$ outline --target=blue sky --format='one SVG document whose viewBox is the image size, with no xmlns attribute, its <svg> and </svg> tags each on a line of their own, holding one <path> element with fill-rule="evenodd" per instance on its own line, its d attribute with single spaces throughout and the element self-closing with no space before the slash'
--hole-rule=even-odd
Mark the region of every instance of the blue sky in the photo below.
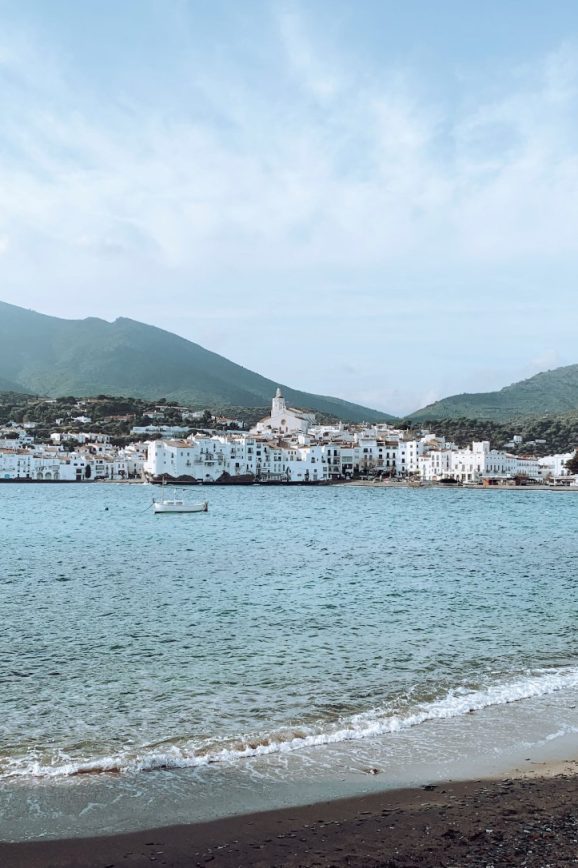
<svg viewBox="0 0 578 868">
<path fill-rule="evenodd" d="M 60 316 L 130 316 L 174 331 L 278 381 L 404 414 L 447 393 L 493 389 L 543 369 L 578 362 L 576 346 L 578 254 L 578 3 L 526 0 L 474 3 L 450 0 L 311 0 L 307 2 L 208 0 L 0 0 L 0 299 Z"/>
</svg>

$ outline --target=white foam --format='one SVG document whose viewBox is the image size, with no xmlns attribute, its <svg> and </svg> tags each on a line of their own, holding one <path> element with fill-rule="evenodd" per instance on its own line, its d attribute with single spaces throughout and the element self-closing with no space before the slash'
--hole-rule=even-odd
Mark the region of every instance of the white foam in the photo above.
<svg viewBox="0 0 578 868">
<path fill-rule="evenodd" d="M 573 726 L 565 726 L 560 729 L 554 732 L 547 734 L 543 740 L 544 743 L 546 743 L 557 740 L 564 737 L 568 735 L 573 735 L 578 733 L 578 728 Z"/>
<path fill-rule="evenodd" d="M 456 688 L 437 700 L 419 704 L 409 713 L 392 713 L 391 709 L 377 708 L 353 715 L 331 724 L 323 723 L 313 726 L 301 726 L 252 737 L 243 736 L 225 741 L 201 744 L 192 742 L 189 746 L 170 745 L 163 751 L 145 745 L 137 752 L 121 752 L 113 756 L 88 758 L 82 762 L 60 753 L 48 763 L 30 755 L 0 759 L 0 779 L 15 778 L 60 778 L 95 773 L 124 773 L 168 769 L 203 767 L 215 763 L 234 763 L 247 758 L 292 752 L 307 748 L 375 737 L 402 731 L 432 721 L 458 717 L 493 706 L 505 705 L 521 700 L 544 696 L 565 689 L 578 688 L 578 667 L 565 669 L 542 670 L 496 684 L 484 689 L 472 690 Z"/>
</svg>

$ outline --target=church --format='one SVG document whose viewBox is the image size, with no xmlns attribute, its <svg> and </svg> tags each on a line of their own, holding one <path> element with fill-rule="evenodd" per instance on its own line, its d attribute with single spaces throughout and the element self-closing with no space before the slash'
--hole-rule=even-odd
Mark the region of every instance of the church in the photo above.
<svg viewBox="0 0 578 868">
<path fill-rule="evenodd" d="M 271 414 L 259 421 L 253 429 L 251 433 L 263 434 L 288 435 L 298 433 L 307 433 L 310 427 L 314 425 L 316 420 L 314 413 L 309 413 L 293 408 L 287 407 L 285 399 L 278 387 L 275 396 L 272 400 Z"/>
</svg>

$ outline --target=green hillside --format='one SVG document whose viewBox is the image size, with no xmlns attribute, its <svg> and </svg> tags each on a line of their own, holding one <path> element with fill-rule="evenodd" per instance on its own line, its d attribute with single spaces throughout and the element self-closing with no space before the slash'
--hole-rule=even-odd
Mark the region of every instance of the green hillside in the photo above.
<svg viewBox="0 0 578 868">
<path fill-rule="evenodd" d="M 515 383 L 495 392 L 481 393 L 466 393 L 445 398 L 411 414 L 408 418 L 415 421 L 465 418 L 493 420 L 499 422 L 544 414 L 562 414 L 578 409 L 578 365 L 572 365 L 537 374 L 528 379 Z"/>
<path fill-rule="evenodd" d="M 204 407 L 268 407 L 278 384 L 172 333 L 130 319 L 120 318 L 112 323 L 99 319 L 67 320 L 48 316 L 0 302 L 0 389 L 55 397 L 63 395 L 89 396 L 104 393 L 150 399 L 162 397 Z M 289 404 L 351 421 L 373 421 L 392 419 L 387 414 L 336 398 L 316 395 L 281 386 Z"/>
<path fill-rule="evenodd" d="M 23 389 L 21 385 L 10 381 L 0 376 L 0 392 L 5 393 L 30 394 Z"/>
<path fill-rule="evenodd" d="M 408 426 L 418 437 L 424 425 L 432 432 L 442 435 L 462 448 L 471 445 L 472 441 L 489 440 L 494 448 L 506 448 L 510 452 L 521 454 L 534 454 L 540 456 L 557 453 L 569 452 L 578 448 L 578 411 L 575 410 L 565 414 L 520 417 L 504 422 L 498 422 L 494 420 L 466 418 L 448 418 L 436 420 L 429 420 L 425 423 L 418 421 Z M 514 435 L 522 436 L 522 442 L 517 445 L 511 445 Z"/>
</svg>

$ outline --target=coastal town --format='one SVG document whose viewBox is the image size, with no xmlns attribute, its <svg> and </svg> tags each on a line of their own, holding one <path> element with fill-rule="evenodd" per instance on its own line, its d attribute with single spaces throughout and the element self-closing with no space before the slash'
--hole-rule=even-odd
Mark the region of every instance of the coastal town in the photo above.
<svg viewBox="0 0 578 868">
<path fill-rule="evenodd" d="M 162 406 L 150 411 L 148 425 L 132 426 L 127 443 L 115 445 L 110 434 L 90 430 L 92 419 L 86 412 L 86 402 L 79 402 L 73 425 L 62 425 L 62 419 L 55 419 L 48 435 L 39 439 L 36 423 L 10 420 L 0 427 L 0 482 L 26 481 L 42 482 L 148 481 L 154 483 L 173 482 L 181 484 L 323 484 L 361 480 L 386 483 L 486 485 L 553 485 L 578 486 L 578 481 L 567 466 L 576 451 L 539 456 L 523 449 L 522 437 L 515 435 L 508 448 L 493 448 L 489 440 L 474 441 L 465 448 L 426 428 L 417 431 L 397 428 L 392 424 L 319 424 L 314 414 L 290 407 L 278 388 L 269 414 L 246 430 L 242 420 L 219 418 L 221 429 L 196 427 L 208 418 L 201 411 L 180 415 L 188 424 L 165 424 L 169 408 Z"/>
</svg>

